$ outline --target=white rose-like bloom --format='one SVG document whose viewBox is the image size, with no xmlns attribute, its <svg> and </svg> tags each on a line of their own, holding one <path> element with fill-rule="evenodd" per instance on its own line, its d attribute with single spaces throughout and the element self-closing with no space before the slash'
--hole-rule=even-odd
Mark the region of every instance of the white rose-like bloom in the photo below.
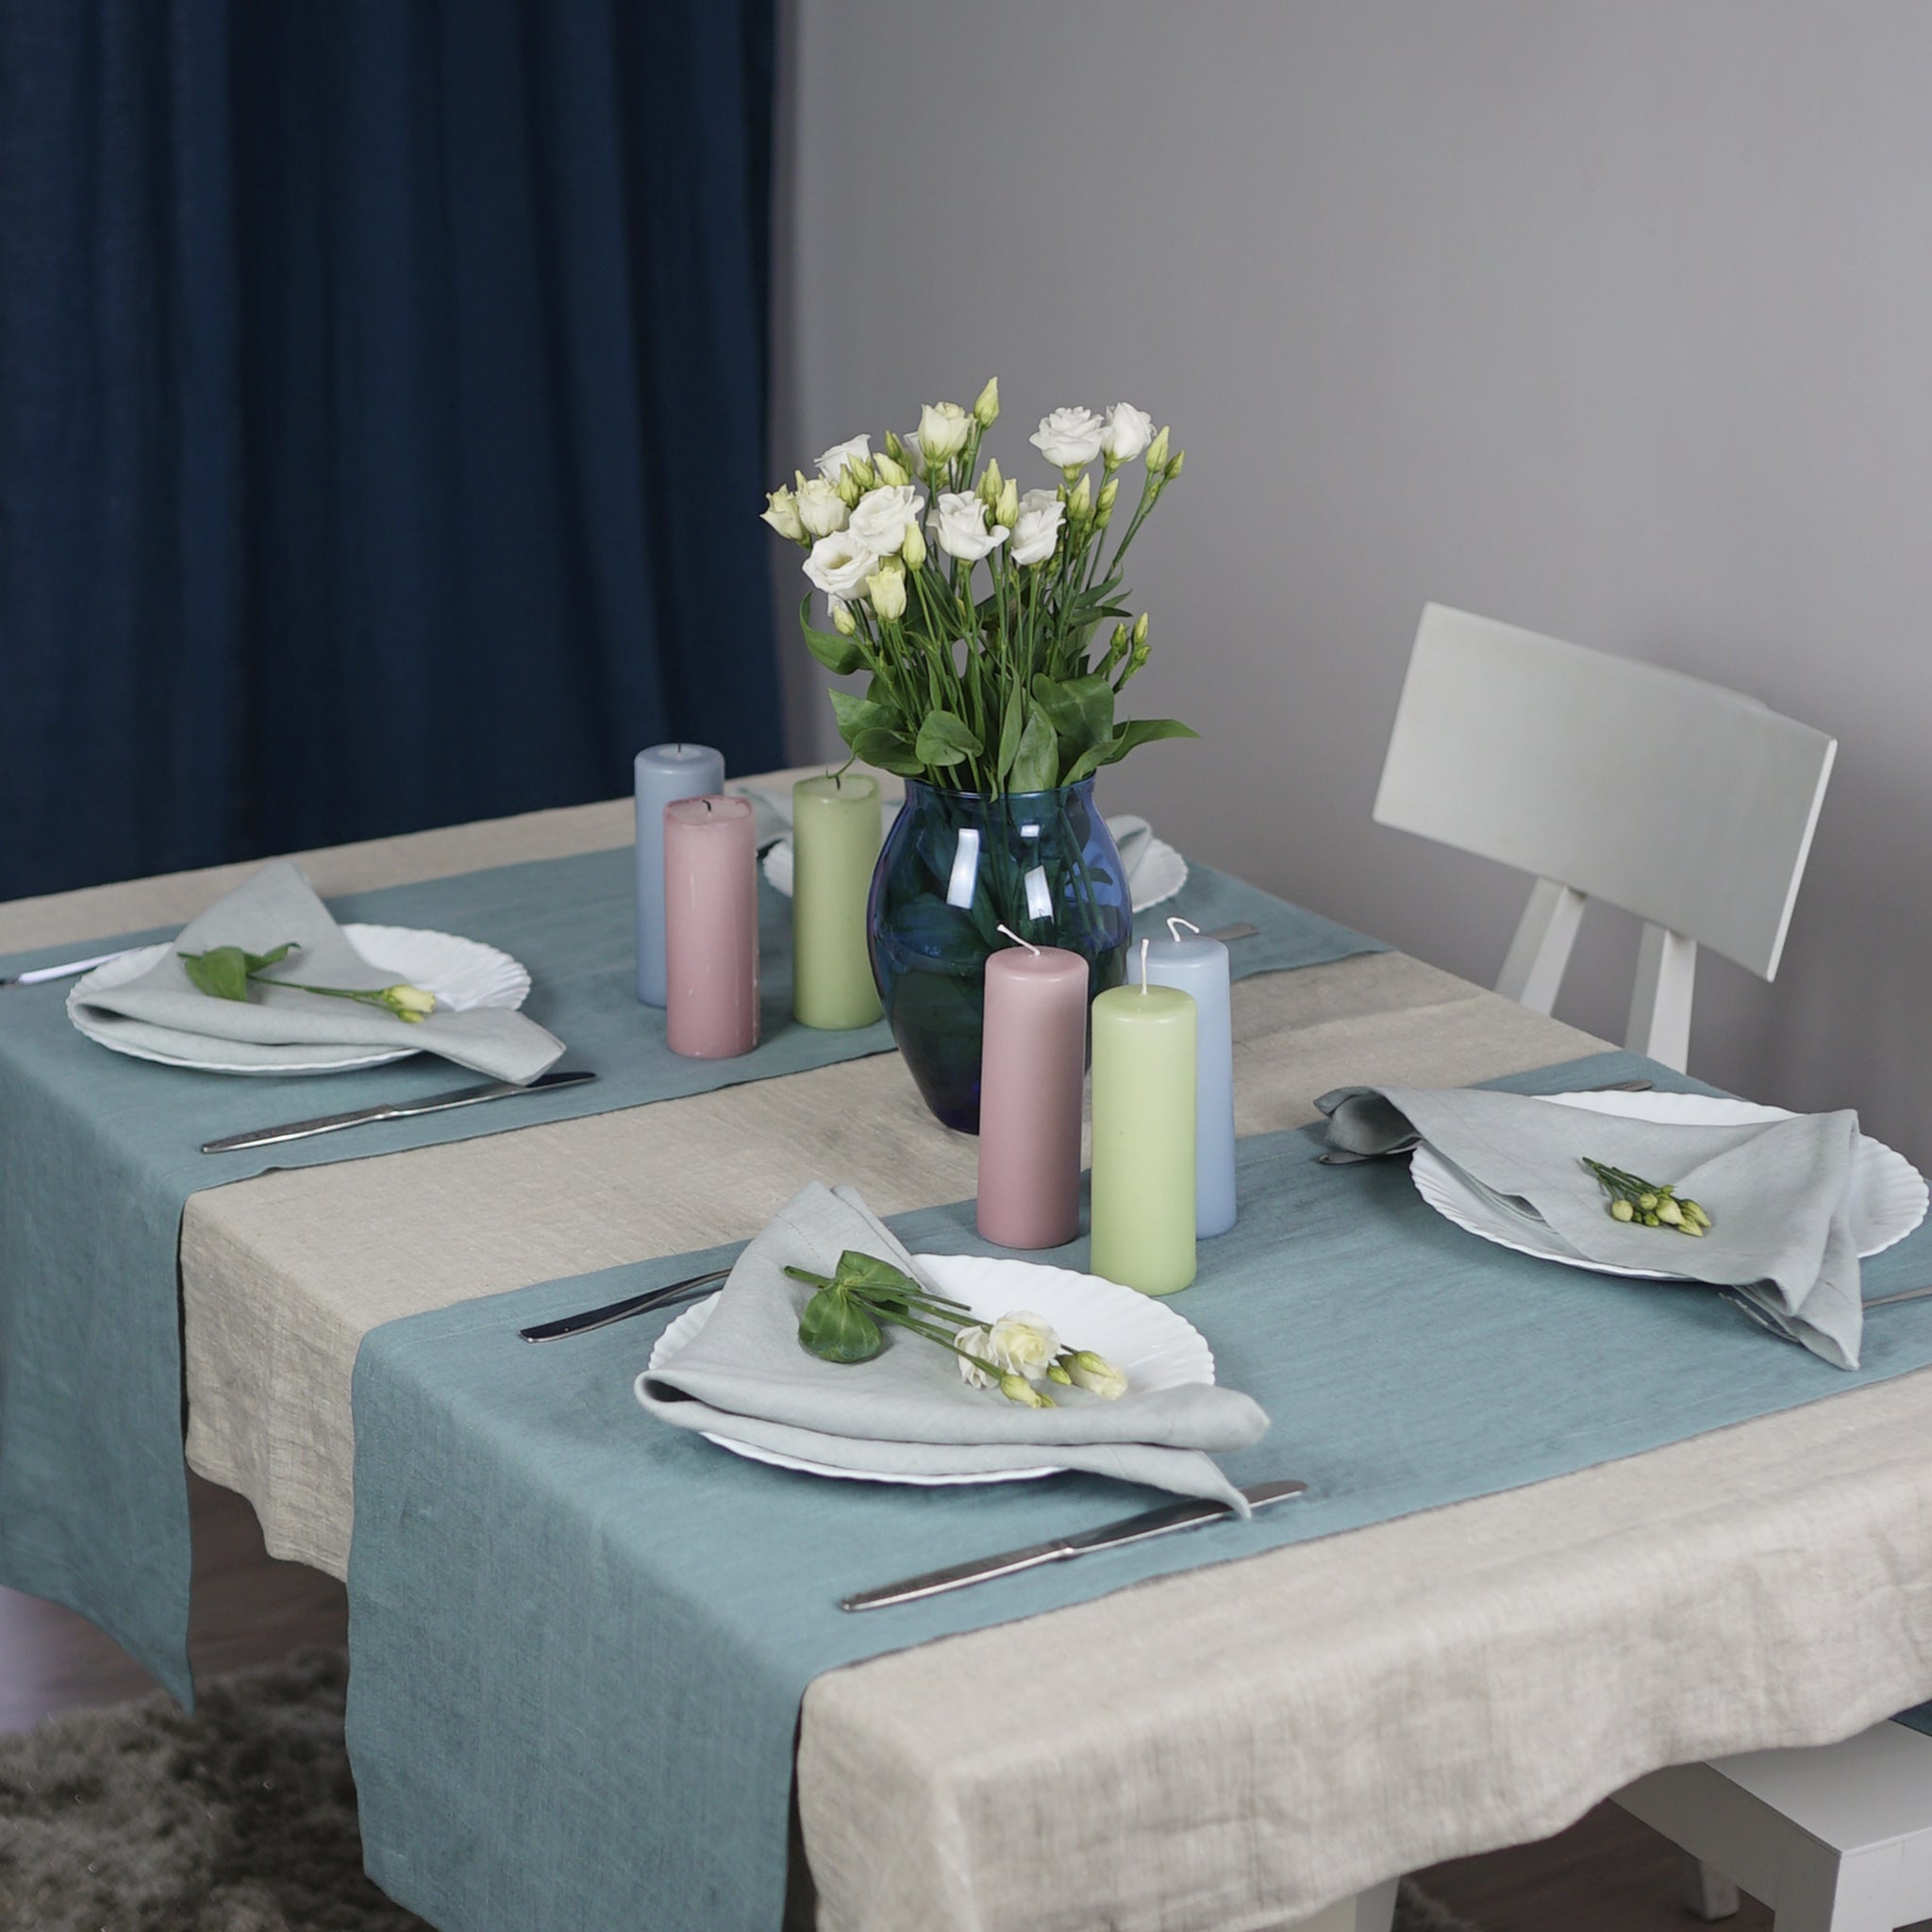
<svg viewBox="0 0 1932 1932">
<path fill-rule="evenodd" d="M 1130 462 L 1142 454 L 1152 441 L 1154 425 L 1149 414 L 1130 405 L 1119 402 L 1107 411 L 1101 436 L 1100 452 L 1118 465 Z"/>
<path fill-rule="evenodd" d="M 972 563 L 982 559 L 1008 538 L 1008 530 L 998 524 L 987 529 L 984 506 L 976 496 L 966 492 L 942 492 L 938 499 L 937 540 L 941 548 L 951 558 Z"/>
<path fill-rule="evenodd" d="M 1105 425 L 1102 417 L 1084 408 L 1058 408 L 1042 419 L 1037 432 L 1028 440 L 1040 449 L 1048 461 L 1064 470 L 1078 468 L 1093 460 L 1100 452 Z"/>
<path fill-rule="evenodd" d="M 982 1325 L 970 1325 L 957 1331 L 954 1340 L 956 1347 L 986 1360 L 992 1360 L 990 1332 Z M 976 1389 L 989 1389 L 994 1386 L 995 1377 L 963 1356 L 955 1356 L 960 1374 L 969 1387 Z"/>
<path fill-rule="evenodd" d="M 803 541 L 806 532 L 793 491 L 781 486 L 778 490 L 768 492 L 768 509 L 761 514 L 761 519 L 781 535 L 792 541 Z"/>
<path fill-rule="evenodd" d="M 990 1332 L 988 1357 L 1007 1370 L 1034 1381 L 1042 1379 L 1061 1350 L 1058 1333 L 1041 1316 L 1025 1311 L 1011 1311 L 997 1320 Z"/>
<path fill-rule="evenodd" d="M 803 527 L 814 539 L 825 537 L 847 527 L 850 512 L 833 484 L 820 478 L 812 478 L 802 484 L 796 492 L 793 507 Z"/>
<path fill-rule="evenodd" d="M 957 403 L 924 404 L 917 438 L 920 448 L 929 462 L 946 462 L 965 447 L 973 426 L 973 419 Z"/>
<path fill-rule="evenodd" d="M 907 529 L 916 524 L 925 502 L 923 494 L 910 486 L 888 486 L 874 489 L 862 497 L 851 514 L 848 526 L 853 537 L 882 558 L 899 553 L 904 543 Z"/>
<path fill-rule="evenodd" d="M 829 597 L 854 602 L 863 596 L 866 578 L 879 569 L 880 558 L 843 530 L 818 539 L 802 566 L 812 584 Z"/>
<path fill-rule="evenodd" d="M 816 459 L 816 465 L 823 478 L 835 482 L 848 460 L 866 461 L 870 459 L 869 434 L 862 434 L 825 450 Z"/>
<path fill-rule="evenodd" d="M 1018 515 L 1012 529 L 1010 555 L 1016 563 L 1028 566 L 1044 560 L 1055 552 L 1065 508 L 1056 491 L 1037 489 L 1026 491 L 1020 500 Z"/>
</svg>

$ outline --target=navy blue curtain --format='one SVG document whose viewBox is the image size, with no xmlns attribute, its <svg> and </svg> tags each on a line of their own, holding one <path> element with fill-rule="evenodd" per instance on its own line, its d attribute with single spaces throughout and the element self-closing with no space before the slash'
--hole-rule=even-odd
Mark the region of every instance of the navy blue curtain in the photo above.
<svg viewBox="0 0 1932 1932">
<path fill-rule="evenodd" d="M 0 897 L 620 793 L 638 746 L 675 736 L 718 745 L 737 771 L 782 761 L 761 507 L 773 0 L 0 0 Z"/>
</svg>

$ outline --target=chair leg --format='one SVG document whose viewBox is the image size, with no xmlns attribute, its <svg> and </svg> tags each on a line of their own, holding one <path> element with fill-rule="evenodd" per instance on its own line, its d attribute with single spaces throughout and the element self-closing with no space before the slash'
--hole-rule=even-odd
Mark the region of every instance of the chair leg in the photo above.
<svg viewBox="0 0 1932 1932">
<path fill-rule="evenodd" d="M 1696 955 L 1696 941 L 1651 922 L 1643 929 L 1624 1044 L 1680 1072 L 1687 1067 Z"/>
<path fill-rule="evenodd" d="M 1700 1920 L 1713 1922 L 1733 1916 L 1740 1909 L 1739 1888 L 1719 1870 L 1689 1853 L 1679 1851 L 1683 1899 L 1688 1909 Z"/>
</svg>

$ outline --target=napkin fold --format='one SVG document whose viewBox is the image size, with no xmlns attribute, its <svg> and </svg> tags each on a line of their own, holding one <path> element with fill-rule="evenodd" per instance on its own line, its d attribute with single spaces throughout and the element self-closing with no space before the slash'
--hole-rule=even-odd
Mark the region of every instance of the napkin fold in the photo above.
<svg viewBox="0 0 1932 1932">
<path fill-rule="evenodd" d="M 660 1371 L 637 1377 L 636 1397 L 649 1412 L 667 1423 L 841 1470 L 884 1475 L 982 1474 L 1050 1464 L 1225 1503 L 1245 1516 L 1249 1506 L 1211 1459 L 1212 1453 L 1246 1447 L 1265 1433 L 1270 1420 L 1251 1397 L 1203 1383 L 1108 1401 L 1055 1385 L 1055 1408 L 1033 1409 L 964 1384 L 952 1355 L 917 1336 L 889 1329 L 884 1352 L 866 1364 L 834 1365 L 808 1354 L 797 1341 L 797 1322 L 812 1289 L 783 1274 L 788 1264 L 830 1275 L 848 1248 L 883 1257 L 919 1278 L 910 1255 L 852 1189 L 811 1184 L 800 1191 L 743 1251 L 702 1331 Z"/>
<path fill-rule="evenodd" d="M 520 1012 L 506 1009 L 438 1010 L 422 1022 L 408 1024 L 377 1008 L 276 986 L 277 977 L 350 990 L 380 990 L 396 980 L 358 954 L 296 865 L 282 859 L 269 863 L 189 924 L 149 971 L 120 987 L 92 993 L 83 1002 L 95 1024 L 147 1049 L 185 1059 L 204 1058 L 216 1041 L 225 1060 L 273 1065 L 292 1046 L 427 1051 L 500 1080 L 526 1083 L 549 1068 L 563 1052 L 563 1042 Z M 253 983 L 246 1003 L 206 996 L 190 980 L 179 955 L 232 944 L 258 955 L 266 953 L 291 941 L 299 949 Z"/>
<path fill-rule="evenodd" d="M 1609 1266 L 1649 1270 L 1732 1290 L 1763 1323 L 1841 1369 L 1857 1368 L 1862 1331 L 1861 1270 L 1849 1218 L 1849 1189 L 1858 1129 L 1857 1114 L 1848 1110 L 1758 1124 L 1718 1126 L 1651 1122 L 1557 1105 L 1533 1097 L 1478 1089 L 1438 1091 L 1351 1086 L 1320 1096 L 1331 1148 L 1362 1157 L 1402 1152 L 1424 1141 L 1477 1192 L 1542 1245 Z M 1611 1219 L 1606 1194 L 1581 1162 L 1584 1157 L 1637 1174 L 1698 1201 L 1715 1223 L 1701 1240 Z"/>
</svg>

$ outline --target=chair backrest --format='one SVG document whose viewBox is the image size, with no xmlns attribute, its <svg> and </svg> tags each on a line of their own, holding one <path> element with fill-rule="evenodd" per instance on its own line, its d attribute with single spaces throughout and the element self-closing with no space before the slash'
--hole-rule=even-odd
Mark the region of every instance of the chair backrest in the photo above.
<svg viewBox="0 0 1932 1932">
<path fill-rule="evenodd" d="M 1375 820 L 1522 869 L 1628 909 L 1668 931 L 1706 944 L 1768 979 L 1775 974 L 1837 747 L 1832 738 L 1723 688 L 1432 604 L 1423 613 L 1374 811 Z"/>
</svg>

